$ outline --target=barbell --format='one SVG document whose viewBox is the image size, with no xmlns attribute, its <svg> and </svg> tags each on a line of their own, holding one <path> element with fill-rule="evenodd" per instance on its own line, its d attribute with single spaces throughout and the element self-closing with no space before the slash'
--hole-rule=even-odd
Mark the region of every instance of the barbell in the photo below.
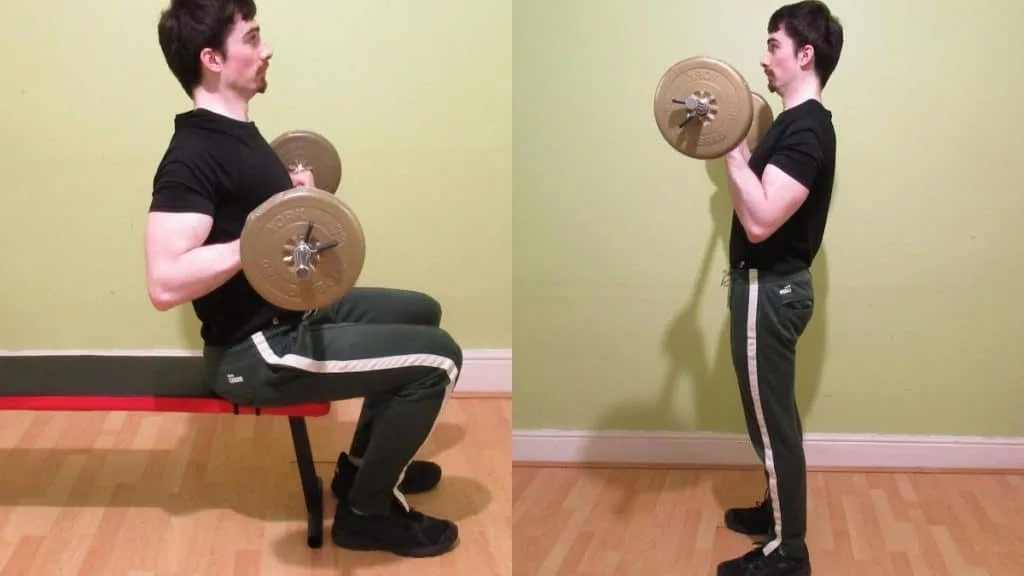
<svg viewBox="0 0 1024 576">
<path fill-rule="evenodd" d="M 317 188 L 300 186 L 277 193 L 262 203 L 247 216 L 240 238 L 240 248 L 243 272 L 255 291 L 270 303 L 287 310 L 315 310 L 336 301 L 354 286 L 360 275 L 365 261 L 365 237 L 360 221 L 352 209 L 335 195 L 341 181 L 342 165 L 338 152 L 328 139 L 311 130 L 294 130 L 283 133 L 270 143 L 276 154 L 290 171 L 305 169 L 313 171 Z M 738 71 L 723 61 L 708 57 L 699 56 L 682 60 L 672 65 L 663 75 L 657 87 L 654 105 L 655 118 L 665 140 L 676 150 L 689 157 L 704 159 L 720 157 L 735 147 L 745 136 L 751 149 L 755 148 L 773 121 L 772 111 L 763 97 L 750 91 L 748 84 Z"/>
<path fill-rule="evenodd" d="M 312 169 L 317 187 L 299 186 L 274 194 L 247 215 L 240 237 L 240 251 L 243 273 L 255 291 L 271 304 L 287 310 L 306 311 L 321 308 L 336 301 L 353 287 L 360 276 L 365 259 L 365 235 L 359 220 L 350 206 L 335 195 L 341 181 L 341 160 L 334 146 L 320 134 L 306 130 L 286 132 L 270 143 L 289 170 Z"/>
<path fill-rule="evenodd" d="M 667 143 L 677 151 L 691 158 L 708 159 L 721 157 L 734 148 L 745 138 L 752 151 L 764 136 L 774 119 L 773 113 L 765 98 L 751 90 L 747 82 L 738 70 L 722 60 L 706 56 L 695 56 L 675 62 L 663 74 L 656 88 L 654 102 L 654 116 L 660 132 Z"/>
</svg>

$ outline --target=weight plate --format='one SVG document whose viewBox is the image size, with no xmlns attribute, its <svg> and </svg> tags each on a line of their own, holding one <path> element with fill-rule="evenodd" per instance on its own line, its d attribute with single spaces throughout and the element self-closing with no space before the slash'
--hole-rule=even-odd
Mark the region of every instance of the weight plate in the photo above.
<svg viewBox="0 0 1024 576">
<path fill-rule="evenodd" d="M 769 104 L 760 94 L 752 93 L 753 113 L 753 120 L 747 136 L 747 142 L 750 149 L 754 150 L 758 143 L 763 139 L 774 119 L 773 112 Z"/>
<path fill-rule="evenodd" d="M 272 196 L 249 214 L 241 235 L 240 247 L 243 271 L 253 288 L 270 303 L 287 310 L 311 310 L 321 308 L 338 300 L 354 285 L 361 273 L 365 258 L 365 239 L 362 227 L 354 212 L 340 199 L 326 191 L 303 187 L 298 187 Z M 320 252 L 308 254 L 308 276 L 301 278 L 298 269 L 302 259 L 295 247 L 312 246 L 337 240 L 337 245 Z M 308 244 L 303 244 L 308 235 Z"/>
<path fill-rule="evenodd" d="M 660 132 L 668 144 L 681 153 L 692 158 L 707 159 L 720 157 L 732 149 L 748 134 L 753 118 L 753 106 L 748 84 L 738 71 L 723 61 L 708 57 L 700 56 L 682 60 L 674 64 L 664 73 L 657 86 L 654 102 L 654 115 Z M 690 113 L 685 103 L 688 99 L 691 105 L 704 106 L 706 114 L 695 116 L 684 125 Z"/>
<path fill-rule="evenodd" d="M 340 156 L 334 146 L 324 137 L 316 132 L 305 130 L 294 130 L 282 134 L 271 142 L 271 146 L 290 171 L 295 171 L 302 168 L 310 169 L 313 173 L 316 188 L 335 194 L 340 185 L 342 174 L 342 165 Z"/>
</svg>

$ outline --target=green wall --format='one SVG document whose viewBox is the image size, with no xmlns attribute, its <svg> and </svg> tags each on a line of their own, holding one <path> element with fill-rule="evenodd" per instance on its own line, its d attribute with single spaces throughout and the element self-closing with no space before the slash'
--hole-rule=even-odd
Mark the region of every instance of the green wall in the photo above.
<svg viewBox="0 0 1024 576">
<path fill-rule="evenodd" d="M 682 158 L 661 139 L 653 119 L 652 98 L 661 73 L 675 61 L 696 54 L 714 55 L 733 63 L 759 92 L 768 95 L 759 67 L 769 15 L 781 2 L 728 0 L 705 3 L 681 1 L 523 0 L 526 41 L 519 46 L 520 70 L 519 177 L 516 229 L 517 315 L 514 420 L 516 428 L 618 429 L 739 432 L 744 428 L 727 344 L 726 289 L 720 286 L 730 212 L 721 163 Z M 1024 347 L 1019 294 L 1024 278 L 1020 216 L 1022 206 L 1020 120 L 1019 25 L 1024 19 L 1024 4 L 1008 0 L 993 2 L 834 0 L 830 4 L 846 27 L 846 43 L 839 67 L 824 95 L 839 132 L 838 183 L 824 249 L 814 269 L 819 307 L 799 350 L 799 398 L 808 432 L 1000 435 L 1024 436 L 1020 352 Z M 780 100 L 769 97 L 777 115 Z"/>
<path fill-rule="evenodd" d="M 651 102 L 658 77 L 675 60 L 701 53 L 728 59 L 763 92 L 758 66 L 768 16 L 780 2 L 559 0 L 403 2 L 393 13 L 383 3 L 318 1 L 291 8 L 283 2 L 260 2 L 260 21 L 276 50 L 269 92 L 254 102 L 253 115 L 268 138 L 291 128 L 316 128 L 339 146 L 346 167 L 340 195 L 353 205 L 368 231 L 368 259 L 362 282 L 425 289 L 445 303 L 448 325 L 466 348 L 518 348 L 514 417 L 517 428 L 741 431 L 740 411 L 726 345 L 725 289 L 720 286 L 729 213 L 721 164 L 680 157 L 662 141 L 653 120 Z M 1022 79 L 1015 74 L 1020 3 L 832 1 L 848 32 L 843 59 L 825 95 L 840 134 L 837 195 L 824 249 L 815 268 L 820 305 L 800 349 L 800 396 L 808 431 L 1009 435 L 1024 436 L 1017 352 L 1024 347 L 1016 294 L 1024 278 L 1017 210 L 1024 204 L 1018 177 L 1022 148 L 1014 116 Z M 156 313 L 145 299 L 141 238 L 153 171 L 171 133 L 172 116 L 189 105 L 164 64 L 156 40 L 155 21 L 166 0 L 10 3 L 0 5 L 0 59 L 5 223 L 0 229 L 7 263 L 0 315 L 0 349 L 197 348 L 190 310 Z"/>
<path fill-rule="evenodd" d="M 266 0 L 257 4 L 265 36 L 275 49 L 268 92 L 253 102 L 252 115 L 268 140 L 286 129 L 311 128 L 329 137 L 341 152 L 345 171 L 339 195 L 352 204 L 368 235 L 368 257 L 361 283 L 422 289 L 436 296 L 446 307 L 446 325 L 465 348 L 511 348 L 512 296 L 507 222 L 513 185 L 513 125 L 506 111 L 511 104 L 511 5 L 496 1 L 440 0 L 428 3 L 406 1 L 390 13 L 385 2 L 306 1 L 294 4 Z M 142 237 L 153 173 L 171 135 L 173 115 L 191 106 L 164 63 L 157 41 L 156 21 L 169 0 L 97 0 L 90 2 L 4 2 L 0 7 L 0 107 L 0 168 L 5 219 L 0 231 L 5 267 L 0 316 L 0 349 L 107 349 L 198 348 L 197 326 L 188 307 L 162 314 L 151 309 L 145 291 Z"/>
</svg>

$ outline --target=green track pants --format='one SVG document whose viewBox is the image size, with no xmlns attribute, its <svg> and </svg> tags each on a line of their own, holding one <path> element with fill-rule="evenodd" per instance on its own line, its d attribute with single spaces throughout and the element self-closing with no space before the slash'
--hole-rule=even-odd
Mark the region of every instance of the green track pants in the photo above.
<svg viewBox="0 0 1024 576">
<path fill-rule="evenodd" d="M 766 554 L 780 547 L 788 554 L 805 554 L 807 494 L 802 425 L 795 398 L 796 345 L 813 314 L 814 300 L 812 276 L 808 270 L 785 274 L 774 274 L 755 269 L 738 269 L 731 272 L 729 301 L 731 320 L 731 351 L 750 440 L 765 469 L 770 504 L 774 519 L 765 550 Z"/>
</svg>

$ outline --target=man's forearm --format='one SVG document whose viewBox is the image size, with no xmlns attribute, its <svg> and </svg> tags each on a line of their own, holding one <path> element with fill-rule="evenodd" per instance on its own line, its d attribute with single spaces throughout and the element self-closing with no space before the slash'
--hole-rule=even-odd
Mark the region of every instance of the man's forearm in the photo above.
<svg viewBox="0 0 1024 576">
<path fill-rule="evenodd" d="M 731 159 L 727 164 L 727 174 L 733 206 L 741 223 L 749 236 L 755 238 L 760 236 L 764 227 L 768 205 L 767 199 L 764 188 L 761 182 L 745 161 Z"/>
<path fill-rule="evenodd" d="M 227 281 L 241 270 L 240 249 L 240 240 L 227 243 L 214 244 L 196 248 L 178 257 L 171 267 L 159 279 L 160 293 L 154 300 L 158 300 L 161 308 L 170 308 L 206 295 Z"/>
</svg>

